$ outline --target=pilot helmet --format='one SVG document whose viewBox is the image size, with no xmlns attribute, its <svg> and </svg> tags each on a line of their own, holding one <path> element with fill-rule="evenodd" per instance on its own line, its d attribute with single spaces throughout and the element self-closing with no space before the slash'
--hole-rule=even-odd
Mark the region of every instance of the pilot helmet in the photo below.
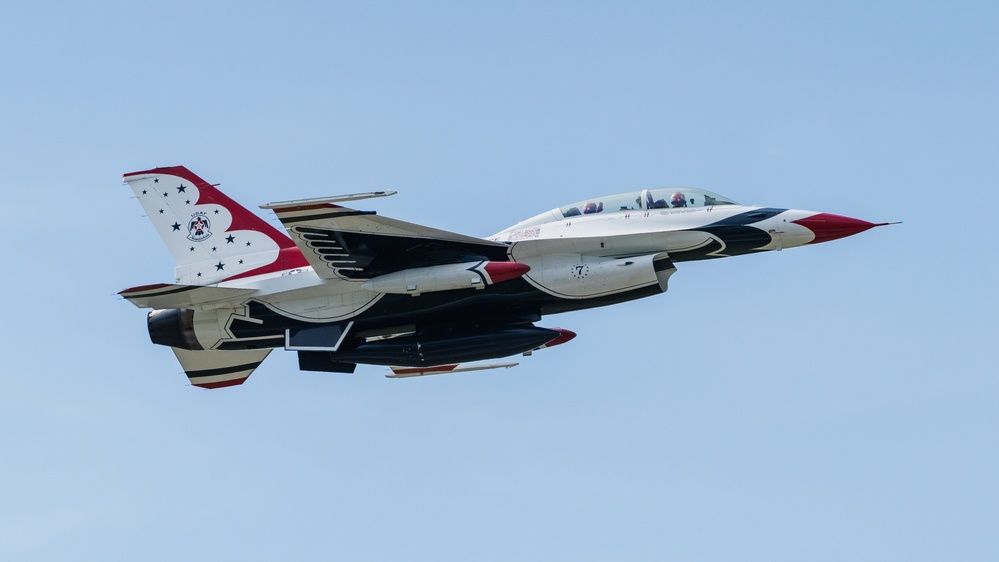
<svg viewBox="0 0 999 562">
<path fill-rule="evenodd" d="M 674 207 L 686 207 L 686 201 L 685 197 L 683 193 L 678 191 L 673 194 L 671 200 L 671 205 Z"/>
</svg>

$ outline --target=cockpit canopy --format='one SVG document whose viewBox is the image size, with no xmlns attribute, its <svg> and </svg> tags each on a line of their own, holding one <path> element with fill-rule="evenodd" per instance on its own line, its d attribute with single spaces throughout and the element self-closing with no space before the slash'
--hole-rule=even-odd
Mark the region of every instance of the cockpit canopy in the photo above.
<svg viewBox="0 0 999 562">
<path fill-rule="evenodd" d="M 706 190 L 694 188 L 673 188 L 650 189 L 590 199 L 554 209 L 523 221 L 511 227 L 503 232 L 510 232 L 556 221 L 561 221 L 571 217 L 613 213 L 639 212 L 649 210 L 704 207 L 739 204 L 727 198 Z M 495 239 L 509 239 L 506 234 L 500 233 Z"/>
<path fill-rule="evenodd" d="M 737 205 L 738 203 L 709 191 L 695 188 L 660 188 L 596 198 L 557 208 L 556 215 L 561 212 L 562 218 L 606 212 L 634 211 L 658 209 L 700 207 L 724 205 Z"/>
</svg>

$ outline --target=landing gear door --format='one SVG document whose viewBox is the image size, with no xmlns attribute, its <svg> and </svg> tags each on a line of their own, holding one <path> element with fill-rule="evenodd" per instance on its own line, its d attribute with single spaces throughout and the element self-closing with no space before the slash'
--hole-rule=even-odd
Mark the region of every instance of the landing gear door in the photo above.
<svg viewBox="0 0 999 562">
<path fill-rule="evenodd" d="M 340 323 L 323 324 L 301 328 L 288 328 L 285 333 L 285 349 L 295 351 L 317 351 L 336 352 L 347 336 L 353 326 L 353 320 L 345 325 Z"/>
</svg>

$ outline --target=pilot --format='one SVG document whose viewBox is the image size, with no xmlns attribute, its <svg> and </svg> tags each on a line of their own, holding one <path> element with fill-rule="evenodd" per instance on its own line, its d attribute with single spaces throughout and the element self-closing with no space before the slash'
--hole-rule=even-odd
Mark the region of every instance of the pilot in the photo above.
<svg viewBox="0 0 999 562">
<path fill-rule="evenodd" d="M 686 198 L 682 192 L 675 192 L 672 196 L 671 201 L 672 207 L 686 207 L 687 205 Z"/>
<path fill-rule="evenodd" d="M 582 213 L 586 214 L 590 214 L 602 212 L 603 208 L 603 203 L 600 201 L 599 205 L 593 202 L 587 202 Z"/>
</svg>

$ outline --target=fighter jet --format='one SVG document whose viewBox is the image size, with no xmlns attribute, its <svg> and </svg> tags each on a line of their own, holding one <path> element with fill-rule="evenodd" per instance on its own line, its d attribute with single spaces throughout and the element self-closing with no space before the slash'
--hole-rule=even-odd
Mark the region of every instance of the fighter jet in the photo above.
<svg viewBox="0 0 999 562">
<path fill-rule="evenodd" d="M 576 336 L 571 330 L 536 326 L 547 315 L 620 303 L 665 292 L 678 263 L 757 253 L 819 243 L 850 236 L 883 224 L 826 213 L 744 205 L 709 191 L 693 188 L 644 189 L 580 201 L 545 212 L 483 239 L 388 218 L 341 204 L 395 194 L 388 191 L 276 202 L 260 206 L 274 212 L 287 232 L 280 231 L 181 165 L 124 174 L 124 178 L 176 261 L 174 282 L 133 287 L 118 293 L 136 306 L 150 309 L 146 323 L 152 343 L 171 347 L 194 387 L 215 388 L 242 384 L 274 348 L 296 351 L 301 370 L 352 374 L 358 364 L 390 366 L 392 378 L 513 367 L 516 362 L 480 363 L 560 345 Z"/>
</svg>

